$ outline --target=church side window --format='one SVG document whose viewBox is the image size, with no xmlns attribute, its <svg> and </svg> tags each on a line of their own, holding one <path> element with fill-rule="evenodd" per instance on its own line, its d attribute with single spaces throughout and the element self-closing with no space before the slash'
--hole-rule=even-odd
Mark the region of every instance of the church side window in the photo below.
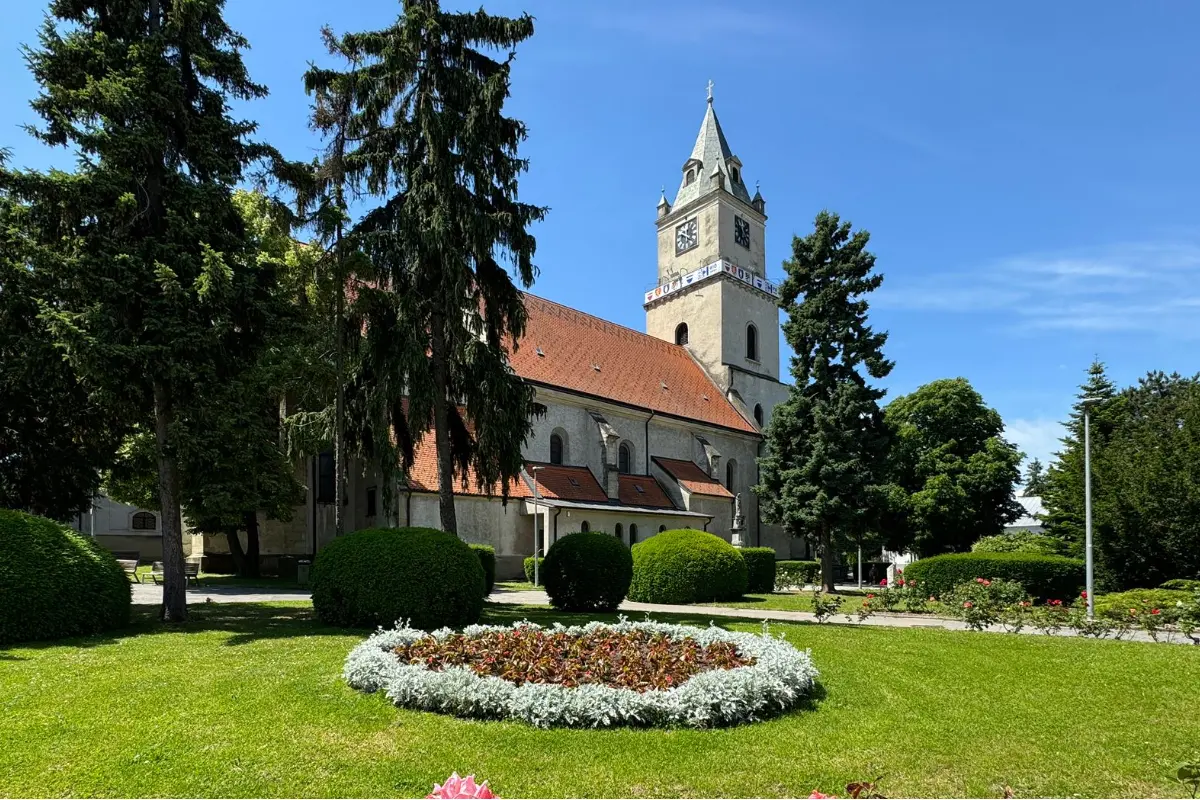
<svg viewBox="0 0 1200 800">
<path fill-rule="evenodd" d="M 737 466 L 735 460 L 731 459 L 726 463 L 726 488 L 733 492 L 735 483 Z"/>
<path fill-rule="evenodd" d="M 317 458 L 317 490 L 316 503 L 331 504 L 335 502 L 335 472 L 334 455 L 332 451 L 326 451 L 319 454 Z"/>
<path fill-rule="evenodd" d="M 147 512 L 138 512 L 132 515 L 131 525 L 131 529 L 136 530 L 157 530 L 157 525 L 156 518 L 154 514 Z"/>
<path fill-rule="evenodd" d="M 747 347 L 747 360 L 758 361 L 758 332 L 755 325 L 749 324 L 747 327 L 746 343 Z"/>
<path fill-rule="evenodd" d="M 557 433 L 553 433 L 550 438 L 550 463 L 557 465 L 563 464 L 563 437 Z"/>
<path fill-rule="evenodd" d="M 591 528 L 589 522 L 585 520 L 581 522 L 580 527 L 580 532 L 590 532 Z"/>
<path fill-rule="evenodd" d="M 756 422 L 761 426 L 764 421 L 764 413 L 761 404 L 756 404 L 753 411 Z"/>
<path fill-rule="evenodd" d="M 631 474 L 631 449 L 628 443 L 622 443 L 619 448 L 618 461 L 618 472 L 621 474 Z"/>
<path fill-rule="evenodd" d="M 614 536 L 619 540 L 623 540 L 623 527 L 621 523 L 616 523 L 614 527 Z"/>
<path fill-rule="evenodd" d="M 689 340 L 688 331 L 688 327 L 686 323 L 680 323 L 675 330 L 675 341 L 677 345 L 687 345 Z"/>
<path fill-rule="evenodd" d="M 637 542 L 638 531 L 638 527 L 636 523 L 631 523 L 629 527 L 629 540 L 631 546 Z"/>
</svg>

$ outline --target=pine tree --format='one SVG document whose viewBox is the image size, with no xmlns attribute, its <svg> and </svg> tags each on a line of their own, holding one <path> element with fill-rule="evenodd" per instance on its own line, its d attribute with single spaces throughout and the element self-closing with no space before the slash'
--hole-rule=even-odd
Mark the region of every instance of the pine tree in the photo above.
<svg viewBox="0 0 1200 800">
<path fill-rule="evenodd" d="M 1024 496 L 1031 497 L 1042 497 L 1046 489 L 1046 476 L 1044 467 L 1040 460 L 1034 457 L 1028 465 L 1024 481 Z"/>
<path fill-rule="evenodd" d="M 528 165 L 516 152 L 527 133 L 524 124 L 501 113 L 509 91 L 512 49 L 533 34 L 533 18 L 443 12 L 435 0 L 404 0 L 401 17 L 388 29 L 344 35 L 330 44 L 349 63 L 347 73 L 310 73 L 309 90 L 335 97 L 343 91 L 353 92 L 353 117 L 346 123 L 355 135 L 355 153 L 346 159 L 348 179 L 360 176 L 368 193 L 381 201 L 353 227 L 354 242 L 372 262 L 372 282 L 359 286 L 355 306 L 365 325 L 357 382 L 365 415 L 360 422 L 377 438 L 405 418 L 410 442 L 432 426 L 437 454 L 441 524 L 446 531 L 458 532 L 453 497 L 455 475 L 464 481 L 469 466 L 484 487 L 500 482 L 505 492 L 522 468 L 521 447 L 531 428 L 534 392 L 509 367 L 507 356 L 525 330 L 523 297 L 499 259 L 508 259 L 522 287 L 533 282 L 535 240 L 526 228 L 544 215 L 544 209 L 517 201 L 518 178 Z M 510 56 L 499 62 L 484 51 L 507 48 Z"/>
<path fill-rule="evenodd" d="M 1081 387 L 1066 426 L 1068 434 L 1061 439 L 1062 448 L 1055 456 L 1055 460 L 1046 471 L 1043 500 L 1046 510 L 1045 525 L 1048 533 L 1067 541 L 1073 553 L 1081 554 L 1085 536 L 1084 437 L 1083 398 L 1095 399 L 1089 406 L 1090 439 L 1094 461 L 1122 417 L 1122 403 L 1118 400 L 1115 386 L 1108 377 L 1103 363 L 1096 359 L 1089 367 L 1087 380 Z M 1094 467 L 1092 477 L 1094 494 L 1104 478 Z"/>
<path fill-rule="evenodd" d="M 879 287 L 883 276 L 873 273 L 875 258 L 866 248 L 870 235 L 864 231 L 851 234 L 851 223 L 842 223 L 837 215 L 824 211 L 816 217 L 813 234 L 793 239 L 793 257 L 783 265 L 787 275 L 780 288 L 780 305 L 789 316 L 782 329 L 795 354 L 791 369 L 795 382 L 786 401 L 775 408 L 766 433 L 767 455 L 760 459 L 760 485 L 754 488 L 761 498 L 763 517 L 796 535 L 805 535 L 817 541 L 822 567 L 822 585 L 833 591 L 833 554 L 879 517 L 887 492 L 884 482 L 889 436 L 879 402 L 886 392 L 868 385 L 867 379 L 880 380 L 888 375 L 894 365 L 882 355 L 887 333 L 875 333 L 867 323 L 867 294 Z"/>
<path fill-rule="evenodd" d="M 231 193 L 249 165 L 271 152 L 250 140 L 256 125 L 230 118 L 230 103 L 265 96 L 266 90 L 249 79 L 240 54 L 248 43 L 223 21 L 223 0 L 53 0 L 37 46 L 25 52 L 40 92 L 32 106 L 45 122 L 34 134 L 46 144 L 72 148 L 78 156 L 75 173 L 3 172 L 0 184 L 40 212 L 37 222 L 38 258 L 55 284 L 55 299 L 42 314 L 79 374 L 110 411 L 129 421 L 145 420 L 153 435 L 161 510 L 164 572 L 163 619 L 174 621 L 186 619 L 180 504 L 179 436 L 187 399 L 236 379 L 261 345 L 262 302 L 274 292 L 272 268 L 256 263 Z"/>
</svg>

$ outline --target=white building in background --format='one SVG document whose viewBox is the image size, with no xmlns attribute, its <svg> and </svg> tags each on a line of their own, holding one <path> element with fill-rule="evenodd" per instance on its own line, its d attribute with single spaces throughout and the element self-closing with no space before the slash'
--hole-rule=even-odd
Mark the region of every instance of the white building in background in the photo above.
<svg viewBox="0 0 1200 800">
<path fill-rule="evenodd" d="M 1043 533 L 1045 529 L 1043 522 L 1045 510 L 1042 498 L 1035 496 L 1018 495 L 1016 499 L 1023 507 L 1024 513 L 1015 521 L 1005 526 L 1005 533 Z"/>
<path fill-rule="evenodd" d="M 141 559 L 146 562 L 162 560 L 162 549 L 160 515 L 155 511 L 151 511 L 120 503 L 104 495 L 99 495 L 93 499 L 91 510 L 80 513 L 72 523 L 72 527 L 81 533 L 92 537 L 101 545 L 114 552 L 138 553 Z M 200 536 L 184 535 L 184 556 L 199 555 L 201 551 L 202 541 Z"/>
</svg>

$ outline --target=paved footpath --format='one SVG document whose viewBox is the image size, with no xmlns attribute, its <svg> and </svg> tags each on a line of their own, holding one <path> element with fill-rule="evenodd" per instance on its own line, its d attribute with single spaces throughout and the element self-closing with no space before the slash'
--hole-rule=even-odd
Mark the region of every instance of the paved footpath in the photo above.
<svg viewBox="0 0 1200 800">
<path fill-rule="evenodd" d="M 716 617 L 789 622 L 816 623 L 816 617 L 811 612 L 695 605 L 650 604 L 625 601 L 619 607 L 620 611 L 640 615 L 646 612 L 679 614 L 691 617 Z M 311 593 L 305 590 L 270 590 L 247 587 L 206 587 L 201 585 L 187 589 L 189 603 L 246 603 L 311 600 Z M 841 624 L 883 627 L 968 630 L 963 621 L 940 617 L 899 614 L 876 614 L 863 621 L 840 613 L 830 618 L 828 624 Z M 516 591 L 500 589 L 493 592 L 488 599 L 491 603 L 516 605 L 548 605 L 548 598 L 543 591 Z M 161 587 L 153 584 L 133 584 L 133 604 L 156 605 L 161 602 Z M 1138 630 L 1126 635 L 1125 640 L 1152 641 L 1148 635 Z M 1032 628 L 1025 628 L 1020 634 L 1035 635 L 1040 633 Z M 1074 631 L 1060 631 L 1059 636 L 1074 636 Z M 988 632 L 1005 632 L 1000 626 L 993 626 Z"/>
</svg>

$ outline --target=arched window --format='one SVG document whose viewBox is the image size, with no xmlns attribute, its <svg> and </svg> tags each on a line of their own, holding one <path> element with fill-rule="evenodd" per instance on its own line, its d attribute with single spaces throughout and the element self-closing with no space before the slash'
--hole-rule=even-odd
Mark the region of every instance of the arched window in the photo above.
<svg viewBox="0 0 1200 800">
<path fill-rule="evenodd" d="M 737 469 L 737 465 L 736 460 L 732 459 L 727 461 L 726 468 L 726 486 L 730 491 L 734 491 Z"/>
<path fill-rule="evenodd" d="M 581 522 L 580 527 L 580 532 L 590 532 L 591 529 L 589 524 L 586 520 Z"/>
<path fill-rule="evenodd" d="M 747 359 L 757 361 L 758 359 L 758 334 L 756 326 L 751 323 L 747 327 L 746 345 Z"/>
<path fill-rule="evenodd" d="M 623 541 L 623 527 L 621 523 L 616 523 L 614 527 L 614 536 L 619 540 Z"/>
<path fill-rule="evenodd" d="M 685 186 L 690 184 L 694 182 L 695 178 L 695 169 L 688 169 L 685 176 Z"/>
<path fill-rule="evenodd" d="M 563 437 L 558 433 L 552 433 L 550 439 L 550 463 L 557 465 L 563 464 L 563 458 L 564 446 Z"/>
<path fill-rule="evenodd" d="M 619 447 L 618 460 L 618 472 L 621 474 L 631 474 L 631 469 L 632 457 L 631 448 L 628 443 L 622 442 Z"/>
<path fill-rule="evenodd" d="M 136 530 L 148 530 L 150 531 L 157 530 L 157 522 L 154 514 L 147 512 L 137 512 L 133 514 L 131 521 L 131 529 Z"/>
<path fill-rule="evenodd" d="M 754 417 L 757 423 L 762 426 L 764 421 L 764 417 L 763 410 L 761 404 L 756 404 L 754 408 Z"/>
<path fill-rule="evenodd" d="M 637 542 L 638 531 L 638 527 L 636 523 L 631 523 L 629 527 L 629 541 L 631 546 Z"/>
<path fill-rule="evenodd" d="M 659 534 L 666 531 L 666 526 L 664 525 L 660 525 L 658 530 Z"/>
<path fill-rule="evenodd" d="M 687 345 L 689 340 L 688 329 L 688 325 L 685 323 L 680 323 L 675 330 L 675 341 L 677 345 Z"/>
</svg>

